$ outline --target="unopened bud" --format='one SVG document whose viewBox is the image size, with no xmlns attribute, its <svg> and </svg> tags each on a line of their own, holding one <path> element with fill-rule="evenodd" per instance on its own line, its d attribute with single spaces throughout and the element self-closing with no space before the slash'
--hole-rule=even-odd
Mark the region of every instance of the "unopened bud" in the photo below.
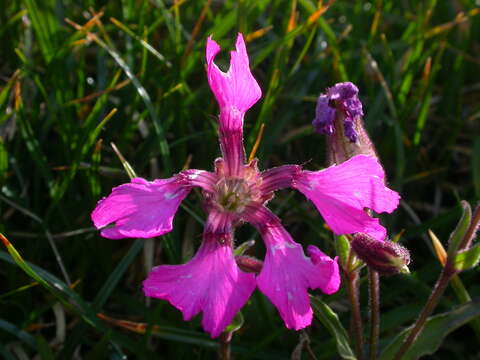
<svg viewBox="0 0 480 360">
<path fill-rule="evenodd" d="M 316 113 L 316 117 L 312 123 L 316 131 L 327 136 L 328 165 L 339 164 L 347 160 L 356 155 L 362 154 L 377 158 L 375 149 L 364 127 L 362 118 L 363 114 L 362 104 L 358 97 L 358 89 L 353 83 L 347 82 L 339 83 L 328 89 L 325 94 L 321 94 L 317 100 Z"/>
<path fill-rule="evenodd" d="M 244 271 L 247 272 L 259 274 L 261 271 L 263 266 L 263 262 L 260 260 L 250 256 L 242 255 L 238 255 L 240 256 L 235 256 L 235 260 L 239 268 Z"/>
<path fill-rule="evenodd" d="M 391 275 L 399 273 L 409 273 L 408 265 L 410 262 L 410 255 L 408 250 L 399 244 L 388 240 L 382 241 L 377 240 L 366 234 L 361 233 L 353 234 L 353 238 L 351 245 L 357 256 L 366 263 L 366 265 L 384 275 Z"/>
</svg>

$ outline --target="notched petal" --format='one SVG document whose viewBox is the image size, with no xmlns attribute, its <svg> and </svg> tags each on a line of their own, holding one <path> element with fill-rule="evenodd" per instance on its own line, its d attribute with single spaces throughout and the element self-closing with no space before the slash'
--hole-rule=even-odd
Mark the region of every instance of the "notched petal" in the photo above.
<svg viewBox="0 0 480 360">
<path fill-rule="evenodd" d="M 243 37 L 239 32 L 236 42 L 236 50 L 231 51 L 230 66 L 229 70 L 224 74 L 213 61 L 220 50 L 220 47 L 210 36 L 207 41 L 206 55 L 208 79 L 211 88 L 221 108 L 233 108 L 238 110 L 239 112 L 244 113 L 252 106 L 256 103 L 261 96 L 261 89 L 251 73 L 249 66 L 249 61 Z"/>
<path fill-rule="evenodd" d="M 176 176 L 168 179 L 162 179 L 151 182 L 141 178 L 134 178 L 131 182 L 114 188 L 109 196 L 100 200 L 91 215 L 95 227 L 102 228 L 101 235 L 107 238 L 116 239 L 131 237 L 136 238 L 149 238 L 162 235 L 172 230 L 173 218 L 181 202 L 190 191 L 190 187 L 186 186 Z M 110 224 L 114 226 L 104 228 Z"/>
<path fill-rule="evenodd" d="M 198 313 L 203 312 L 202 325 L 204 330 L 210 333 L 212 337 L 218 337 L 231 322 L 236 314 L 249 298 L 256 286 L 255 275 L 245 273 L 238 268 L 235 262 L 230 244 L 221 242 L 209 237 L 204 237 L 204 241 L 194 258 L 188 263 L 181 265 L 167 265 L 155 267 L 143 284 L 144 294 L 148 296 L 166 300 L 182 312 L 184 320 L 189 320 Z"/>
<path fill-rule="evenodd" d="M 329 295 L 334 293 L 338 291 L 340 286 L 341 280 L 338 262 L 338 256 L 333 259 L 324 253 L 317 247 L 313 245 L 308 245 L 307 252 L 319 275 L 313 279 L 313 284 L 315 288 L 320 288 L 324 293 Z"/>
<path fill-rule="evenodd" d="M 385 212 L 391 213 L 398 205 L 400 197 L 398 193 L 385 186 L 384 179 L 384 172 L 382 167 L 375 158 L 363 155 L 358 155 L 343 163 L 320 171 L 303 171 L 294 182 L 293 187 L 300 191 L 313 202 L 332 230 L 338 235 L 359 232 L 367 233 L 379 240 L 383 240 L 386 235 L 386 231 L 380 224 L 378 219 L 370 217 L 363 209 L 368 208 L 378 213 Z"/>
<path fill-rule="evenodd" d="M 293 241 L 290 235 L 281 225 L 273 214 L 270 219 L 266 219 L 266 211 L 256 218 L 263 220 L 254 224 L 261 233 L 267 250 L 265 260 L 260 275 L 256 278 L 259 288 L 277 308 L 287 328 L 297 330 L 304 328 L 312 322 L 312 311 L 307 290 L 320 288 L 325 293 L 330 294 L 338 290 L 340 282 L 337 260 L 332 260 L 319 251 L 313 254 L 315 258 L 310 259 L 305 255 L 301 245 Z"/>
</svg>

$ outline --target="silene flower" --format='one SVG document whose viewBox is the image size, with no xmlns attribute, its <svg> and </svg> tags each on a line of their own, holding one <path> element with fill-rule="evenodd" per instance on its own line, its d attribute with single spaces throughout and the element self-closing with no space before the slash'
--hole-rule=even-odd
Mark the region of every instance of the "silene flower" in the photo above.
<svg viewBox="0 0 480 360">
<path fill-rule="evenodd" d="M 378 156 L 365 128 L 363 121 L 363 107 L 358 95 L 359 91 L 356 85 L 350 82 L 342 82 L 334 85 L 318 97 L 315 118 L 312 123 L 318 133 L 326 135 L 327 139 L 327 158 L 328 164 L 340 164 L 358 155 L 368 155 L 378 160 Z M 406 248 L 390 240 L 377 231 L 376 236 L 359 232 L 353 235 L 351 245 L 356 255 L 372 269 L 384 275 L 389 275 L 401 272 L 407 273 L 410 260 L 410 254 Z"/>
<path fill-rule="evenodd" d="M 326 135 L 327 139 L 327 156 L 329 165 L 341 163 L 356 155 L 362 154 L 378 158 L 374 146 L 369 137 L 363 123 L 363 109 L 362 104 L 358 97 L 358 88 L 352 82 L 343 82 L 335 84 L 324 93 L 320 95 L 317 101 L 315 118 L 312 123 L 317 133 Z"/>
<path fill-rule="evenodd" d="M 306 256 L 301 245 L 295 242 L 276 216 L 265 206 L 277 190 L 290 187 L 298 190 L 313 202 L 335 234 L 362 232 L 374 237 L 382 236 L 386 232 L 378 220 L 367 215 L 365 208 L 380 212 L 391 212 L 398 205 L 398 194 L 384 186 L 384 171 L 375 158 L 359 155 L 341 164 L 319 171 L 305 171 L 298 165 L 286 165 L 259 172 L 256 159 L 247 163 L 243 143 L 243 115 L 261 98 L 261 89 L 250 72 L 249 61 L 243 37 L 238 34 L 235 51 L 231 52 L 230 68 L 225 74 L 213 62 L 221 47 L 209 37 L 206 48 L 207 75 L 210 87 L 220 107 L 219 124 L 219 140 L 222 157 L 215 160 L 213 172 L 202 170 L 185 170 L 169 178 L 150 181 L 139 178 L 114 188 L 109 196 L 99 201 L 92 215 L 92 220 L 103 236 L 111 239 L 156 237 L 171 231 L 173 218 L 181 202 L 195 186 L 202 189 L 203 203 L 207 216 L 202 242 L 195 256 L 184 265 L 163 265 L 154 267 L 143 284 L 144 295 L 166 300 L 182 312 L 185 321 L 203 312 L 202 327 L 214 337 L 218 337 L 245 303 L 257 286 L 277 308 L 287 328 L 297 330 L 308 326 L 313 319 L 307 289 L 319 289 L 327 294 L 336 293 L 340 284 L 338 263 L 314 246 L 308 247 Z M 260 232 L 266 247 L 266 257 L 259 273 L 242 271 L 236 263 L 233 252 L 234 228 L 247 221 Z"/>
</svg>

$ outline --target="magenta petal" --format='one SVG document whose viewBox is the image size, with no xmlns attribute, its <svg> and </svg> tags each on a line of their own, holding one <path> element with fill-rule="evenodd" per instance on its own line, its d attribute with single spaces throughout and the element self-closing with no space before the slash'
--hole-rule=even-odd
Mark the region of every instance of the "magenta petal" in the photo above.
<svg viewBox="0 0 480 360">
<path fill-rule="evenodd" d="M 114 188 L 109 196 L 99 201 L 91 216 L 96 228 L 102 228 L 110 224 L 114 223 L 113 227 L 103 229 L 100 235 L 112 239 L 117 239 L 129 237 L 140 238 L 149 238 L 161 235 L 171 231 L 173 218 L 181 202 L 190 191 L 190 187 L 186 187 L 177 177 L 149 182 L 141 178 L 135 178 L 129 183 Z"/>
<path fill-rule="evenodd" d="M 301 167 L 298 165 L 283 165 L 266 170 L 261 173 L 261 180 L 262 180 L 260 188 L 262 192 L 267 193 L 281 189 L 291 187 L 293 182 L 295 178 L 301 171 Z"/>
<path fill-rule="evenodd" d="M 206 239 L 193 259 L 186 264 L 173 266 L 169 265 L 155 267 L 144 282 L 144 294 L 148 296 L 167 300 L 183 313 L 184 320 L 188 320 L 200 312 L 203 312 L 202 327 L 214 337 L 218 337 L 231 322 L 236 314 L 249 298 L 256 286 L 255 275 L 242 272 L 237 266 L 234 259 L 231 247 L 228 243 L 222 243 L 215 239 Z"/>
<path fill-rule="evenodd" d="M 375 158 L 363 155 L 358 155 L 341 164 L 317 172 L 304 171 L 298 176 L 293 186 L 300 191 L 313 202 L 330 227 L 336 235 L 360 232 L 369 234 L 379 240 L 383 240 L 386 235 L 386 230 L 380 224 L 378 219 L 370 217 L 364 210 L 366 208 L 371 209 L 378 213 L 383 212 L 392 212 L 398 205 L 400 197 L 398 193 L 386 187 L 384 181 L 384 172 L 382 167 Z"/>
<path fill-rule="evenodd" d="M 215 192 L 215 185 L 218 181 L 218 176 L 214 173 L 203 170 L 190 169 L 182 171 L 178 175 L 183 179 L 185 183 L 192 186 L 199 187 L 208 192 Z"/>
<path fill-rule="evenodd" d="M 236 45 L 236 50 L 231 52 L 230 67 L 227 74 L 220 70 L 214 62 L 215 57 L 220 50 L 220 47 L 210 36 L 207 41 L 206 54 L 208 80 L 211 88 L 221 108 L 234 108 L 243 114 L 261 98 L 261 89 L 251 73 L 249 66 L 249 60 L 242 34 L 238 34 Z"/>
<path fill-rule="evenodd" d="M 261 273 L 257 278 L 259 288 L 277 308 L 287 328 L 298 330 L 310 325 L 312 318 L 312 311 L 307 291 L 309 287 L 313 289 L 318 288 L 329 294 L 338 290 L 340 279 L 335 259 L 328 263 L 326 257 L 316 264 L 306 257 L 300 244 L 294 242 L 290 235 L 279 223 L 278 224 L 261 229 L 262 235 L 266 245 L 267 252 Z"/>
<path fill-rule="evenodd" d="M 339 268 L 338 261 L 338 256 L 332 259 L 327 255 L 322 252 L 319 248 L 313 245 L 308 245 L 307 252 L 317 270 L 318 275 L 313 279 L 314 283 L 313 282 L 314 288 L 320 288 L 324 293 L 328 294 L 332 294 L 338 291 L 341 281 Z"/>
</svg>

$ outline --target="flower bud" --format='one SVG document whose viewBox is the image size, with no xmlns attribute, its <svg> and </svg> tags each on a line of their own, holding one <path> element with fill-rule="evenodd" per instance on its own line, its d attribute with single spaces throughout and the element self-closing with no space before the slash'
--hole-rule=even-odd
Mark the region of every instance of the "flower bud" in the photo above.
<svg viewBox="0 0 480 360">
<path fill-rule="evenodd" d="M 391 275 L 399 273 L 409 273 L 409 270 L 407 266 L 410 262 L 410 255 L 408 250 L 399 244 L 388 240 L 380 241 L 373 238 L 366 234 L 360 233 L 353 234 L 353 238 L 351 245 L 357 256 L 366 263 L 369 267 L 383 275 Z"/>
<path fill-rule="evenodd" d="M 249 273 L 254 273 L 259 274 L 262 269 L 263 265 L 262 261 L 253 257 L 244 255 L 239 255 L 234 257 L 238 267 L 242 270 Z"/>
<path fill-rule="evenodd" d="M 328 165 L 339 164 L 356 155 L 362 154 L 371 156 L 377 158 L 375 149 L 364 127 L 362 118 L 363 114 L 362 104 L 358 97 L 358 89 L 353 83 L 347 82 L 339 83 L 328 89 L 326 93 L 320 95 L 317 101 L 316 112 L 316 116 L 312 123 L 316 131 L 327 136 Z"/>
</svg>

